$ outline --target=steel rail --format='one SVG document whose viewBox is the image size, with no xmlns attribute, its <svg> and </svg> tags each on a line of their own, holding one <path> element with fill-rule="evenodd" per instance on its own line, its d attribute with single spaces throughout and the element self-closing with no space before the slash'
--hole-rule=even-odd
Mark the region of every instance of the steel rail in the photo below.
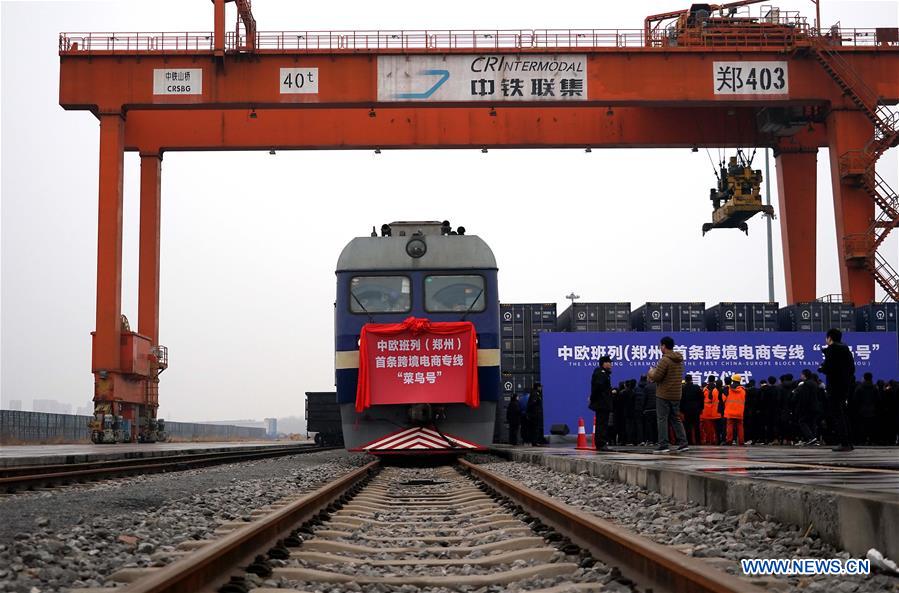
<svg viewBox="0 0 899 593">
<path fill-rule="evenodd" d="M 232 447 L 224 449 L 193 450 L 193 452 L 174 450 L 158 450 L 148 449 L 136 452 L 132 451 L 124 453 L 122 457 L 89 461 L 75 461 L 67 463 L 38 464 L 34 465 L 13 465 L 0 467 L 0 478 L 22 475 L 45 473 L 54 473 L 74 469 L 109 468 L 118 466 L 125 467 L 143 461 L 183 460 L 188 461 L 219 457 L 223 454 L 254 453 L 264 451 L 276 453 L 283 451 L 303 451 L 307 449 L 321 450 L 317 445 L 296 443 L 292 445 L 280 445 L 252 448 L 252 444 L 243 445 L 247 448 Z M 116 453 L 115 449 L 111 447 L 103 452 Z M 145 452 L 158 453 L 150 455 L 140 455 Z M 166 455 L 165 452 L 172 452 L 172 455 Z M 77 454 L 76 457 L 86 454 Z"/>
<path fill-rule="evenodd" d="M 291 446 L 245 451 L 226 451 L 132 459 L 40 466 L 24 466 L 3 468 L 0 472 L 0 491 L 13 491 L 55 484 L 140 474 L 190 469 L 214 465 L 329 450 L 329 448 L 310 446 Z"/>
<path fill-rule="evenodd" d="M 461 467 L 499 493 L 508 497 L 545 523 L 551 526 L 596 557 L 611 565 L 618 566 L 624 575 L 640 585 L 641 589 L 651 587 L 654 592 L 687 593 L 761 593 L 763 589 L 717 569 L 705 561 L 685 555 L 671 548 L 651 541 L 619 526 L 549 497 L 512 480 L 464 460 L 459 460 Z"/>
<path fill-rule="evenodd" d="M 331 505 L 356 485 L 368 479 L 380 464 L 374 461 L 333 481 L 260 519 L 234 531 L 137 581 L 116 590 L 120 593 L 199 593 L 215 591 L 229 581 L 234 570 L 242 575 L 241 567 L 246 567 L 258 554 L 263 554 L 291 532 Z"/>
</svg>

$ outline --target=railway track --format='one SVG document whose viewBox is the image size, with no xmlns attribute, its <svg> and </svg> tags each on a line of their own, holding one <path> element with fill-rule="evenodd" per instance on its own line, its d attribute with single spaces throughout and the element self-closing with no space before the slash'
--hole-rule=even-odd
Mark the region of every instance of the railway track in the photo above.
<svg viewBox="0 0 899 593">
<path fill-rule="evenodd" d="M 182 543 L 173 563 L 160 568 L 124 569 L 110 576 L 110 580 L 127 583 L 120 593 L 255 592 L 338 590 L 370 591 L 449 590 L 525 590 L 544 593 L 607 591 L 635 591 L 709 593 L 760 592 L 758 588 L 694 558 L 688 557 L 547 497 L 481 467 L 462 461 L 458 465 L 426 469 L 382 468 L 375 461 L 307 494 L 256 510 L 253 522 L 222 525 L 217 539 Z"/>
<path fill-rule="evenodd" d="M 217 451 L 189 454 L 164 456 L 149 458 L 144 457 L 138 458 L 68 464 L 25 466 L 0 468 L 0 492 L 11 493 L 38 488 L 86 482 L 140 474 L 168 472 L 209 466 L 328 450 L 333 448 L 291 445 L 282 447 L 272 447 L 247 451 Z"/>
</svg>

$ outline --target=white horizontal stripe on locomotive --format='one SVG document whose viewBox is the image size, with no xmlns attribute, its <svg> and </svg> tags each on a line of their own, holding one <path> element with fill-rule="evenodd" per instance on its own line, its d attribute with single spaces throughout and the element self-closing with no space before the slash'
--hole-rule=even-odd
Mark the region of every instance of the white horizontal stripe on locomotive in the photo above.
<svg viewBox="0 0 899 593">
<path fill-rule="evenodd" d="M 338 370 L 353 369 L 359 369 L 359 350 L 353 350 L 351 351 L 335 351 L 335 368 Z M 500 349 L 478 349 L 478 367 L 498 367 L 500 364 Z"/>
</svg>

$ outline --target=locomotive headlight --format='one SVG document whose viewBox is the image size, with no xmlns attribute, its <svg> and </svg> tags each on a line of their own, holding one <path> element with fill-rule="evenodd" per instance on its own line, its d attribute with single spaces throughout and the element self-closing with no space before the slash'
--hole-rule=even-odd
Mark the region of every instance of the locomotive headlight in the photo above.
<svg viewBox="0 0 899 593">
<path fill-rule="evenodd" d="M 426 243 L 421 238 L 413 238 L 406 244 L 406 251 L 409 256 L 413 258 L 420 258 L 426 253 L 427 249 Z"/>
</svg>

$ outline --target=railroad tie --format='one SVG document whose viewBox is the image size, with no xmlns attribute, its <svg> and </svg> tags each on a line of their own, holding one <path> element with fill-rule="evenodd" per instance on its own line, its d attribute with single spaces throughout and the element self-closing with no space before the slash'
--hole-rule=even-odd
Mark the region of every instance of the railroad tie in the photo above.
<svg viewBox="0 0 899 593">
<path fill-rule="evenodd" d="M 365 524 L 381 527 L 412 526 L 420 526 L 425 523 L 435 523 L 439 526 L 433 529 L 439 530 L 441 524 L 456 524 L 461 516 L 449 515 L 445 515 L 443 521 L 436 520 L 438 517 L 423 517 L 428 521 L 383 521 L 364 517 L 345 515 L 335 515 L 335 519 L 339 519 L 343 523 L 353 525 L 357 528 Z M 490 519 L 494 521 L 507 520 L 511 521 L 516 520 L 512 515 L 505 513 L 495 513 L 495 514 L 472 517 L 479 519 Z"/>
<path fill-rule="evenodd" d="M 358 508 L 360 513 L 365 512 L 372 514 L 376 513 L 380 514 L 399 513 L 406 515 L 411 514 L 426 515 L 445 515 L 460 518 L 473 515 L 484 515 L 504 508 L 494 502 L 486 503 L 480 503 L 466 507 L 439 508 L 439 507 L 423 509 L 405 509 L 401 508 L 391 509 L 382 509 L 365 505 L 357 505 L 352 502 L 350 502 L 334 513 L 335 515 L 341 511 L 351 511 Z M 460 508 L 469 510 L 456 510 Z"/>
<path fill-rule="evenodd" d="M 272 578 L 284 578 L 300 581 L 313 581 L 329 583 L 343 583 L 354 582 L 361 585 L 374 584 L 393 585 L 397 586 L 408 585 L 420 587 L 443 587 L 457 589 L 463 586 L 480 587 L 496 584 L 501 585 L 536 577 L 542 578 L 562 576 L 574 573 L 578 567 L 575 563 L 547 563 L 518 568 L 503 572 L 480 575 L 459 575 L 437 576 L 415 575 L 369 577 L 371 576 L 348 575 L 307 568 L 278 568 L 274 570 Z"/>
<path fill-rule="evenodd" d="M 464 542 L 470 540 L 473 535 L 431 536 L 412 535 L 404 536 L 370 536 L 364 532 L 356 533 L 331 529 L 321 529 L 314 532 L 316 539 L 328 540 L 351 537 L 378 542 L 398 542 L 402 541 L 409 542 L 436 543 Z M 491 534 L 506 536 L 525 536 L 532 533 L 530 528 L 523 526 L 519 527 L 509 527 L 490 530 Z M 315 540 L 310 540 L 304 543 L 305 546 Z"/>
<path fill-rule="evenodd" d="M 396 554 L 413 554 L 428 553 L 437 555 L 446 554 L 464 555 L 477 551 L 488 552 L 496 550 L 517 550 L 540 546 L 544 540 L 539 537 L 518 537 L 479 545 L 469 546 L 441 547 L 384 547 L 370 546 L 320 539 L 312 539 L 302 545 L 302 551 L 327 552 L 343 552 L 363 554 L 377 554 L 381 553 Z"/>
</svg>

